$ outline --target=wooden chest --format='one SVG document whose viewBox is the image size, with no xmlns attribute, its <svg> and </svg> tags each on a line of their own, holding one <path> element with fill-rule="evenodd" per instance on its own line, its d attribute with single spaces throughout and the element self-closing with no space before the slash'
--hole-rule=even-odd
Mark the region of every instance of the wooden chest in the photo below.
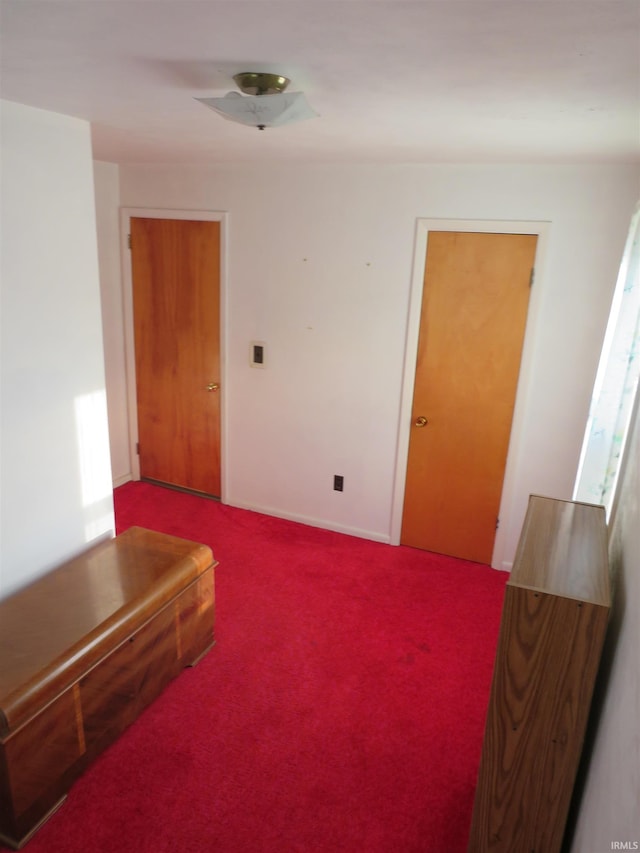
<svg viewBox="0 0 640 853">
<path fill-rule="evenodd" d="M 72 783 L 96 756 L 118 736 L 185 666 L 193 665 L 213 645 L 214 603 L 214 558 L 207 546 L 133 527 L 115 538 L 98 544 L 0 603 L 0 840 L 18 850 L 61 803 Z"/>
</svg>

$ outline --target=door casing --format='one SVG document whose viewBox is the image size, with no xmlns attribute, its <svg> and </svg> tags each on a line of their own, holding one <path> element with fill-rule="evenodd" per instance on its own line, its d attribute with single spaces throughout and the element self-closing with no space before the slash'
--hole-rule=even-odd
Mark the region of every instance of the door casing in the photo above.
<svg viewBox="0 0 640 853">
<path fill-rule="evenodd" d="M 225 332 L 227 311 L 227 213 L 217 211 L 160 209 L 121 207 L 120 223 L 123 293 L 123 312 L 126 366 L 127 401 L 129 432 L 129 449 L 132 479 L 140 480 L 140 466 L 136 448 L 138 437 L 133 302 L 133 286 L 131 256 L 128 246 L 128 236 L 131 232 L 130 220 L 135 217 L 180 220 L 213 221 L 220 222 L 220 382 L 222 388 L 220 422 L 221 502 L 225 503 L 228 492 L 227 485 L 227 457 L 226 453 L 227 417 L 227 408 L 225 404 L 225 390 L 227 386 L 227 341 Z"/>
<path fill-rule="evenodd" d="M 508 551 L 510 528 L 516 523 L 514 506 L 517 468 L 517 462 L 522 451 L 522 431 L 524 420 L 524 402 L 532 371 L 533 341 L 539 326 L 541 281 L 545 256 L 549 223 L 537 221 L 509 221 L 418 219 L 416 225 L 412 277 L 406 339 L 404 370 L 402 384 L 395 476 L 390 533 L 390 544 L 400 545 L 404 497 L 411 425 L 412 409 L 426 258 L 429 230 L 448 231 L 538 235 L 535 259 L 535 277 L 530 299 L 515 405 L 500 508 L 500 525 L 497 532 L 491 566 L 507 570 L 511 568 Z"/>
</svg>

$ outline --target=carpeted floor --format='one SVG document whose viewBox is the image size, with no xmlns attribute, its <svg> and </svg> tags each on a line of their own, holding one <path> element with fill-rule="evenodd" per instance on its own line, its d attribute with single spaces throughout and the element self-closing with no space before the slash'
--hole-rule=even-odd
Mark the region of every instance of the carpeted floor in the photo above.
<svg viewBox="0 0 640 853">
<path fill-rule="evenodd" d="M 466 846 L 506 575 L 480 565 L 402 547 L 392 547 L 279 520 L 144 483 L 128 483 L 115 492 L 118 532 L 136 524 L 209 544 L 220 564 L 216 572 L 216 645 L 195 669 L 186 669 L 126 733 L 75 783 L 64 806 L 27 845 L 27 853 L 336 853 L 464 853 Z"/>
</svg>

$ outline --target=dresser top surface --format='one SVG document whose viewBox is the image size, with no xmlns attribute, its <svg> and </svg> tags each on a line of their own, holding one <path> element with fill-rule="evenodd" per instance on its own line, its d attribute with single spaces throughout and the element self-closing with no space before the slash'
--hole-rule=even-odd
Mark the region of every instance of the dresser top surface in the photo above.
<svg viewBox="0 0 640 853">
<path fill-rule="evenodd" d="M 604 507 L 595 505 L 531 495 L 513 567 L 508 585 L 522 587 L 609 607 L 610 601 L 606 519 Z"/>
</svg>

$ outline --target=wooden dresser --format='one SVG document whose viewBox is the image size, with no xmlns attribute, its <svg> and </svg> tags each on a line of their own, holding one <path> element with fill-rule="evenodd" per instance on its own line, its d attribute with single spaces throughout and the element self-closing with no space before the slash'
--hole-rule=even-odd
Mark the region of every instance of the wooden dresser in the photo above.
<svg viewBox="0 0 640 853">
<path fill-rule="evenodd" d="M 0 603 L 0 841 L 18 850 L 61 803 L 71 785 L 94 758 L 124 730 L 185 666 L 192 665 L 213 645 L 214 603 L 214 559 L 207 546 L 133 527 L 115 538 L 98 544 Z"/>
<path fill-rule="evenodd" d="M 604 507 L 531 496 L 511 576 L 506 589 L 468 849 L 470 853 L 552 853 L 560 851 L 609 615 L 610 603 L 606 521 Z"/>
</svg>

